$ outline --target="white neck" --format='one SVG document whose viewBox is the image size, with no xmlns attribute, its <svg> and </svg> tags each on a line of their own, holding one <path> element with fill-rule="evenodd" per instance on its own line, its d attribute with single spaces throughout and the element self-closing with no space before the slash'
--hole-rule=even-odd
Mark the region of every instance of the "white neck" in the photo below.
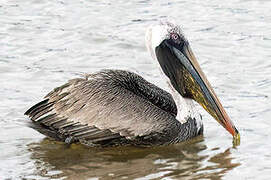
<svg viewBox="0 0 271 180">
<path fill-rule="evenodd" d="M 185 123 L 191 118 L 196 120 L 197 126 L 198 131 L 199 131 L 203 124 L 201 115 L 198 112 L 198 110 L 194 103 L 192 99 L 182 97 L 174 88 L 169 81 L 168 83 L 172 91 L 171 92 L 172 95 L 175 102 L 177 106 L 178 112 L 177 110 L 177 115 L 176 119 L 183 124 L 184 123 Z"/>
<path fill-rule="evenodd" d="M 192 99 L 182 97 L 172 85 L 170 81 L 164 74 L 162 71 L 161 67 L 160 69 L 160 73 L 161 75 L 165 80 L 171 92 L 169 93 L 172 95 L 175 102 L 177 106 L 178 111 L 176 119 L 182 123 L 185 123 L 188 119 L 189 117 L 199 119 L 199 115 L 200 116 L 194 103 Z"/>
<path fill-rule="evenodd" d="M 170 81 L 165 75 L 162 70 L 158 62 L 155 52 L 155 47 L 157 47 L 163 40 L 167 38 L 168 32 L 168 27 L 165 25 L 158 25 L 147 28 L 147 29 L 145 37 L 146 46 L 151 55 L 154 60 L 155 63 L 159 66 L 161 77 L 164 78 L 167 83 L 177 107 L 178 110 L 176 119 L 183 124 L 184 123 L 191 118 L 195 118 L 197 123 L 197 125 L 198 131 L 202 126 L 202 124 L 201 117 L 196 108 L 192 99 L 183 97 L 175 90 Z"/>
</svg>

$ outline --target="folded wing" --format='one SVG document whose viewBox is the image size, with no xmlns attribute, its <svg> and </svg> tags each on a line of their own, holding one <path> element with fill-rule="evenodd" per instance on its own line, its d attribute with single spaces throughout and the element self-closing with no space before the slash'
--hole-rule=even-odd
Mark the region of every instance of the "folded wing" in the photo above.
<svg viewBox="0 0 271 180">
<path fill-rule="evenodd" d="M 141 77 L 131 72 L 115 70 L 106 70 L 95 74 L 90 74 L 85 77 L 71 80 L 62 86 L 55 89 L 46 96 L 44 100 L 30 108 L 25 114 L 29 116 L 33 122 L 37 130 L 46 135 L 69 143 L 79 141 L 90 146 L 101 145 L 135 144 L 142 145 L 163 144 L 172 142 L 179 133 L 182 125 L 175 119 L 177 112 L 177 108 L 171 95 L 165 91 L 148 82 Z"/>
</svg>

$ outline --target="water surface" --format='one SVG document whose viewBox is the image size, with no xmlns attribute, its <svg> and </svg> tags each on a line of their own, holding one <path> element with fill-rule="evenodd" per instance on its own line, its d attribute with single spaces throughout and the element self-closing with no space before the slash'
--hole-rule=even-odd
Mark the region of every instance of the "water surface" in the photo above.
<svg viewBox="0 0 271 180">
<path fill-rule="evenodd" d="M 124 179 L 199 179 L 271 179 L 271 120 L 271 59 L 271 2 L 262 0 L 236 0 L 220 1 L 216 0 L 150 1 L 109 1 L 105 0 L 93 1 L 30 0 L 26 1 L 17 0 L 3 0 L 0 4 L 0 137 L 0 179 Z M 170 17 L 181 25 L 204 71 L 230 116 L 241 133 L 241 145 L 236 148 L 232 148 L 232 138 L 222 127 L 200 108 L 205 124 L 204 136 L 185 143 L 165 147 L 143 148 L 128 147 L 122 148 L 93 149 L 78 145 L 69 146 L 50 140 L 27 126 L 29 119 L 22 114 L 51 90 L 72 78 L 106 68 L 124 69 L 136 72 L 158 86 L 165 88 L 166 84 L 161 81 L 158 70 L 144 46 L 144 31 L 149 24 Z"/>
</svg>

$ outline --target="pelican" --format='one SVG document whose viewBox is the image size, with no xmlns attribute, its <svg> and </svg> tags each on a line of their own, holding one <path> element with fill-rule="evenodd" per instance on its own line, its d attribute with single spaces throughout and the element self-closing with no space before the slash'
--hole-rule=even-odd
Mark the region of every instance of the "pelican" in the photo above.
<svg viewBox="0 0 271 180">
<path fill-rule="evenodd" d="M 24 113 L 31 118 L 33 127 L 43 134 L 60 141 L 63 141 L 69 144 L 78 142 L 90 146 L 102 146 L 137 145 L 142 146 L 163 145 L 172 144 L 188 140 L 203 133 L 203 125 L 201 116 L 195 109 L 194 101 L 201 105 L 208 113 L 232 135 L 234 139 L 240 140 L 240 135 L 224 109 L 215 93 L 200 67 L 192 51 L 188 41 L 184 35 L 180 27 L 174 23 L 166 21 L 151 26 L 147 29 L 145 37 L 146 45 L 154 61 L 158 62 L 160 69 L 164 76 L 171 90 L 171 94 L 149 82 L 135 73 L 122 70 L 102 70 L 96 73 L 88 74 L 84 77 L 69 80 L 66 84 L 56 88 L 45 96 L 44 100 L 38 103 Z"/>
</svg>

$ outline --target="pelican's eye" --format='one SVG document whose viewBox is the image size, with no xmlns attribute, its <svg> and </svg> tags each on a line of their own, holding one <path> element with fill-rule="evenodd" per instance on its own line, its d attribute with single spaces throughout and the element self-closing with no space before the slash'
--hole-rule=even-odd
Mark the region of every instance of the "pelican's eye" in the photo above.
<svg viewBox="0 0 271 180">
<path fill-rule="evenodd" d="M 179 39 L 179 35 L 175 33 L 171 33 L 171 38 L 174 40 L 178 40 Z"/>
<path fill-rule="evenodd" d="M 176 44 L 180 44 L 181 40 L 180 36 L 176 33 L 171 33 L 170 35 L 170 39 L 172 39 Z"/>
</svg>

